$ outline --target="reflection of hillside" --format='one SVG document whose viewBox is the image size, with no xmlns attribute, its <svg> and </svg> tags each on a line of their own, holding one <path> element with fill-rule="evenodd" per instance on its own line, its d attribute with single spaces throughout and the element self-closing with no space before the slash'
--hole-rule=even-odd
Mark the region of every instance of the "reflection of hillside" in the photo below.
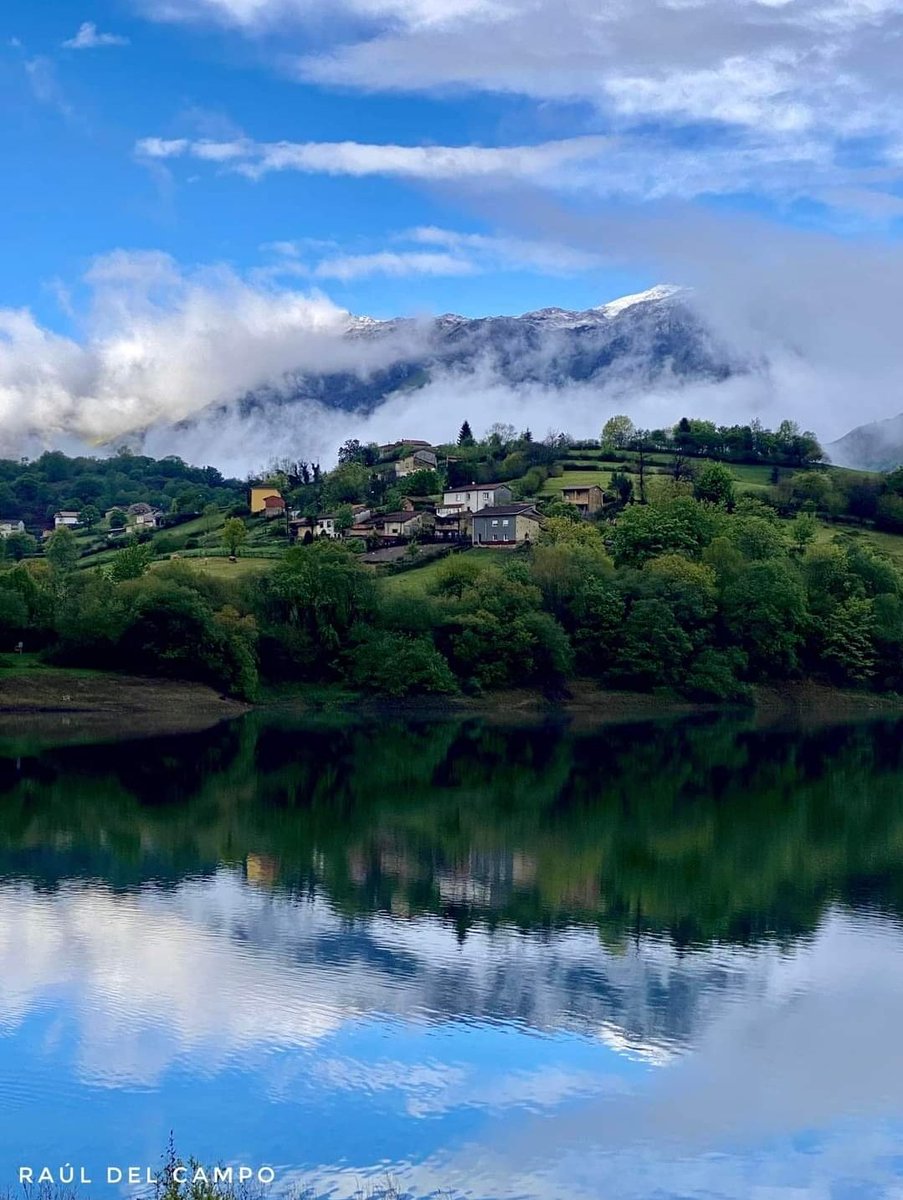
<svg viewBox="0 0 903 1200">
<path fill-rule="evenodd" d="M 344 913 L 438 914 L 453 923 L 462 939 L 475 924 L 492 927 L 503 920 L 536 931 L 577 923 L 597 925 L 612 948 L 643 931 L 667 932 L 679 942 L 788 936 L 812 929 L 831 898 L 864 898 L 903 912 L 898 864 L 903 850 L 903 746 L 898 725 L 888 723 L 813 731 L 754 731 L 726 720 L 612 728 L 574 737 L 556 728 L 504 730 L 475 722 L 426 725 L 264 722 L 255 716 L 202 734 L 97 748 L 76 746 L 0 760 L 0 872 L 34 878 L 49 886 L 71 877 L 103 879 L 114 888 L 130 888 L 151 877 L 171 887 L 189 875 L 210 875 L 223 863 L 239 866 L 254 885 L 300 893 L 325 892 Z"/>
</svg>

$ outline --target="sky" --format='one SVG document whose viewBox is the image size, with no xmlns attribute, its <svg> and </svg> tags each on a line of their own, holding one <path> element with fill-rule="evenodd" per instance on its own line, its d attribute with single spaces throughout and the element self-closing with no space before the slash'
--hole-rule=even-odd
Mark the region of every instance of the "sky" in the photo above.
<svg viewBox="0 0 903 1200">
<path fill-rule="evenodd" d="M 0 191 L 0 417 L 6 436 L 113 438 L 141 424 L 143 411 L 177 421 L 203 404 L 228 400 L 226 384 L 199 390 L 196 371 L 227 341 L 246 368 L 235 375 L 238 389 L 261 383 L 259 363 L 287 358 L 286 341 L 336 332 L 345 311 L 372 316 L 515 313 L 548 306 L 584 309 L 665 281 L 693 286 L 738 339 L 802 361 L 806 384 L 783 382 L 785 407 L 807 421 L 832 380 L 842 378 L 851 416 L 896 413 L 896 334 L 884 315 L 903 299 L 899 249 L 903 217 L 903 75 L 899 70 L 903 9 L 901 0 L 43 0 L 6 0 L 0 32 L 0 148 L 5 186 Z M 843 400 L 831 399 L 830 433 L 850 427 Z"/>
</svg>

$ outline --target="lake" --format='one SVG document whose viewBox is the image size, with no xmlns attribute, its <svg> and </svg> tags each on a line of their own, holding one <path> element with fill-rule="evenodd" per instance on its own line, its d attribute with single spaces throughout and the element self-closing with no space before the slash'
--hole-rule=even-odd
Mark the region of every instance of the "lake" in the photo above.
<svg viewBox="0 0 903 1200">
<path fill-rule="evenodd" d="M 719 717 L 612 726 L 579 733 L 555 724 L 509 728 L 477 719 L 430 723 L 251 716 L 199 734 L 101 744 L 35 745 L 25 737 L 0 745 L 0 1181 L 13 1186 L 19 1165 L 83 1165 L 95 1182 L 88 1195 L 118 1195 L 102 1178 L 108 1165 L 159 1165 L 172 1130 L 179 1152 L 203 1161 L 273 1167 L 274 1187 L 342 1198 L 394 1177 L 402 1191 L 506 1200 L 611 1197 L 875 1200 L 903 1194 L 903 722 L 885 721 L 818 728 L 771 728 Z"/>
</svg>

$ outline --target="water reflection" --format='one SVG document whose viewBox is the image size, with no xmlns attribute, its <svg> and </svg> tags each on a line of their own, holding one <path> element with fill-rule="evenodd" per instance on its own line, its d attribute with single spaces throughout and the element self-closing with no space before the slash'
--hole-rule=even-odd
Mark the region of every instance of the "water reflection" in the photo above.
<svg viewBox="0 0 903 1200">
<path fill-rule="evenodd" d="M 769 1194 L 892 1195 L 903 1177 L 899 1154 L 903 1045 L 895 1027 L 903 998 L 900 847 L 903 842 L 903 744 L 897 724 L 764 732 L 720 720 L 611 730 L 576 737 L 554 728 L 504 730 L 468 725 L 296 725 L 250 719 L 188 739 L 34 752 L 20 744 L 0 761 L 0 1167 L 7 1176 L 20 1161 L 110 1161 L 155 1162 L 171 1128 L 201 1157 L 275 1163 L 282 1173 L 350 1193 L 352 1176 L 388 1162 L 410 1166 L 404 1181 L 420 1193 L 449 1185 L 475 1196 L 692 1196 Z"/>
</svg>

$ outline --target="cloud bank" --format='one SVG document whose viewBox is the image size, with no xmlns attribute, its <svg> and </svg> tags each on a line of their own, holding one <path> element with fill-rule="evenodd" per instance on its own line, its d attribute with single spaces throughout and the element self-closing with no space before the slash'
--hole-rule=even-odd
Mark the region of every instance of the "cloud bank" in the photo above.
<svg viewBox="0 0 903 1200">
<path fill-rule="evenodd" d="M 896 51 L 903 31 L 903 11 L 896 0 L 642 0 L 601 6 L 594 0 L 463 0 L 342 0 L 327 7 L 316 0 L 144 0 L 144 12 L 153 19 L 216 22 L 251 35 L 281 34 L 271 63 L 304 81 L 365 91 L 447 93 L 451 90 L 527 97 L 540 104 L 585 106 L 584 126 L 613 140 L 599 148 L 589 185 L 610 195 L 698 195 L 750 192 L 792 202 L 803 198 L 864 219 L 886 221 L 903 215 L 899 186 L 903 143 L 903 83 Z M 286 169 L 296 151 L 290 148 L 281 167 L 266 166 L 269 149 L 255 146 L 244 164 L 248 170 Z"/>
</svg>

